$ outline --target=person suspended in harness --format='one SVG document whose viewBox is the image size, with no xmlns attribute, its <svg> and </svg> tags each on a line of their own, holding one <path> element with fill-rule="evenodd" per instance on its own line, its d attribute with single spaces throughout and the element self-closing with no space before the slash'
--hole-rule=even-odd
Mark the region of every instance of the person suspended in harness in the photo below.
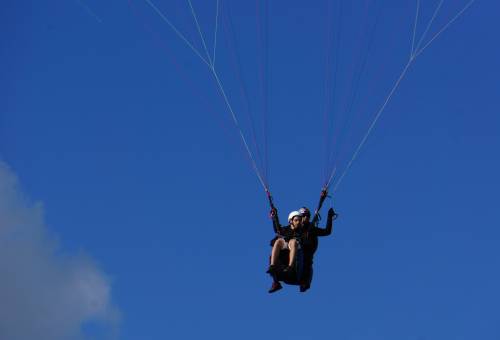
<svg viewBox="0 0 500 340">
<path fill-rule="evenodd" d="M 328 209 L 328 214 L 326 226 L 325 228 L 319 228 L 318 226 L 319 218 L 313 218 L 314 223 L 310 221 L 311 213 L 307 207 L 303 207 L 298 210 L 302 218 L 303 231 L 301 239 L 301 243 L 303 254 L 303 270 L 300 282 L 300 292 L 305 292 L 310 288 L 313 275 L 313 263 L 314 255 L 318 247 L 318 237 L 328 236 L 332 233 L 333 225 L 333 221 L 338 216 L 332 208 Z"/>
<path fill-rule="evenodd" d="M 333 221 L 338 216 L 332 208 L 329 209 L 328 214 L 327 223 L 325 228 L 319 228 L 318 225 L 320 218 L 319 212 L 325 200 L 328 196 L 327 188 L 322 188 L 319 202 L 312 220 L 310 220 L 311 215 L 309 209 L 304 207 L 289 214 L 289 226 L 285 227 L 281 226 L 278 216 L 277 210 L 274 205 L 272 196 L 268 190 L 267 193 L 271 209 L 270 217 L 273 223 L 273 229 L 276 236 L 271 240 L 272 252 L 270 259 L 270 265 L 267 271 L 273 279 L 273 283 L 269 291 L 270 294 L 282 288 L 280 281 L 294 285 L 299 285 L 301 293 L 307 291 L 310 287 L 313 274 L 313 259 L 318 247 L 318 237 L 327 236 L 332 233 L 333 225 Z"/>
<path fill-rule="evenodd" d="M 280 225 L 276 208 L 272 206 L 271 215 L 273 222 L 273 229 L 276 236 L 271 242 L 272 248 L 270 265 L 267 271 L 271 276 L 273 280 L 269 293 L 272 293 L 282 288 L 280 281 L 290 283 L 298 280 L 301 275 L 302 263 L 300 256 L 296 256 L 301 253 L 301 248 L 300 241 L 302 237 L 303 230 L 302 225 L 302 217 L 298 211 L 293 211 L 289 214 L 288 219 L 289 225 L 284 227 Z"/>
</svg>

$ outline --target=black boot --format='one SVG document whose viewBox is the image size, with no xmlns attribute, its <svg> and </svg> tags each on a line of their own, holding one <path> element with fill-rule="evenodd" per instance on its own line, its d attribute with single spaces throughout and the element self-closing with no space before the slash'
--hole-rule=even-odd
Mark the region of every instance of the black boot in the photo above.
<svg viewBox="0 0 500 340">
<path fill-rule="evenodd" d="M 274 274 L 275 273 L 277 268 L 276 269 L 276 265 L 270 265 L 267 270 L 266 273 L 270 274 Z"/>
<path fill-rule="evenodd" d="M 273 293 L 281 289 L 282 289 L 282 285 L 278 282 L 277 281 L 273 281 L 273 283 L 271 287 L 268 292 L 271 293 Z"/>
</svg>

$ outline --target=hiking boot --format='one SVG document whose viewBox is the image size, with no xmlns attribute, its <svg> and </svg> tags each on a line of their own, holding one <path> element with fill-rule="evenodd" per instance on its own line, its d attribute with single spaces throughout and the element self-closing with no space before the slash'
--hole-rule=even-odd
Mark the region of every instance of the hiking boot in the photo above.
<svg viewBox="0 0 500 340">
<path fill-rule="evenodd" d="M 272 286 L 271 287 L 268 292 L 271 293 L 273 293 L 281 289 L 282 289 L 282 285 L 278 282 L 273 282 Z"/>
</svg>

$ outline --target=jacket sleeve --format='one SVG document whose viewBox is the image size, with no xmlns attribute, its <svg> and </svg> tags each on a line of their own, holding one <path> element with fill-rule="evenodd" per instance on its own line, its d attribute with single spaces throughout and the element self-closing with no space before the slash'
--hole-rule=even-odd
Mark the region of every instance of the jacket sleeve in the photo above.
<svg viewBox="0 0 500 340">
<path fill-rule="evenodd" d="M 280 234 L 281 230 L 281 227 L 278 216 L 278 215 L 277 211 L 272 217 L 273 229 L 275 234 Z"/>
<path fill-rule="evenodd" d="M 329 214 L 327 221 L 326 227 L 323 229 L 324 228 L 315 227 L 315 232 L 317 236 L 327 236 L 331 234 L 332 233 L 333 225 L 333 216 L 330 216 Z"/>
</svg>

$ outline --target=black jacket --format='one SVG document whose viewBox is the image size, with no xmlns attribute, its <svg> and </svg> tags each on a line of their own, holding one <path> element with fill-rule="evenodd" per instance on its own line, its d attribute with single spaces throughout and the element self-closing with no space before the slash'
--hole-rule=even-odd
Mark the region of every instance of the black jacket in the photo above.
<svg viewBox="0 0 500 340">
<path fill-rule="evenodd" d="M 310 257 L 311 261 L 318 247 L 318 237 L 328 236 L 332 233 L 333 221 L 333 216 L 328 216 L 326 227 L 324 229 L 310 223 L 303 226 L 302 244 L 304 252 L 305 257 Z"/>
<path fill-rule="evenodd" d="M 287 242 L 294 238 L 299 239 L 297 240 L 302 240 L 302 239 L 304 232 L 304 228 L 300 227 L 294 230 L 289 226 L 282 226 L 279 221 L 277 214 L 276 212 L 275 214 L 272 218 L 273 224 L 273 229 L 276 235 L 276 237 L 275 238 L 271 240 L 271 246 L 274 245 L 275 240 L 279 237 L 284 238 Z"/>
</svg>

